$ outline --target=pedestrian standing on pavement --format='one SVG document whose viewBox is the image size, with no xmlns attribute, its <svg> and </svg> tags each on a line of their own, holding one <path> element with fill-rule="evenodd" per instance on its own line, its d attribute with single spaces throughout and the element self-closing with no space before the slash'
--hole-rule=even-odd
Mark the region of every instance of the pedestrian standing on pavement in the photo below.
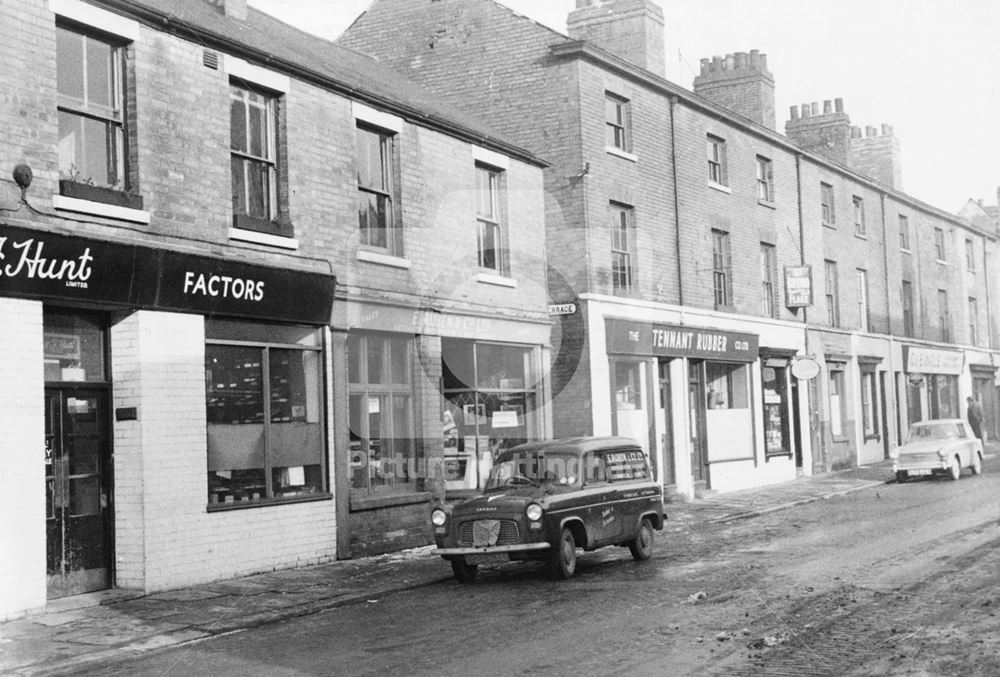
<svg viewBox="0 0 1000 677">
<path fill-rule="evenodd" d="M 984 416 L 981 406 L 978 403 L 972 396 L 967 397 L 968 404 L 967 413 L 968 420 L 973 432 L 977 438 L 983 441 L 982 425 Z"/>
</svg>

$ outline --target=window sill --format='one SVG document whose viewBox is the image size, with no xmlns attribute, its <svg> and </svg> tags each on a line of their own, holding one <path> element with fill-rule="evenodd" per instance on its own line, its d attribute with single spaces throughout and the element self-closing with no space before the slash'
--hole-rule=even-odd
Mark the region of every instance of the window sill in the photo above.
<svg viewBox="0 0 1000 677">
<path fill-rule="evenodd" d="M 936 263 L 940 265 L 947 266 L 949 265 L 947 261 L 941 259 L 937 259 L 936 262 Z"/>
<path fill-rule="evenodd" d="M 248 242 L 286 249 L 295 250 L 299 249 L 299 244 L 298 239 L 281 236 L 266 234 L 234 227 L 230 227 L 228 234 L 229 239 Z"/>
<path fill-rule="evenodd" d="M 908 255 L 911 255 L 911 250 L 907 248 L 902 248 L 900 249 L 901 253 Z"/>
<path fill-rule="evenodd" d="M 612 146 L 606 146 L 605 149 L 608 154 L 636 163 L 638 162 L 638 156 L 634 154 L 617 148 Z"/>
<path fill-rule="evenodd" d="M 263 499 L 225 503 L 209 503 L 206 507 L 207 512 L 222 512 L 234 510 L 267 507 L 282 505 L 331 500 L 333 495 L 329 493 L 313 493 L 287 498 L 279 498 Z"/>
<path fill-rule="evenodd" d="M 714 190 L 728 194 L 732 194 L 732 189 L 729 187 L 709 180 L 707 183 L 708 187 Z"/>
<path fill-rule="evenodd" d="M 517 288 L 517 281 L 513 279 L 499 275 L 486 273 L 478 273 L 475 280 L 479 283 L 505 287 L 512 288 Z"/>
<path fill-rule="evenodd" d="M 855 239 L 866 240 L 868 239 L 866 233 L 863 233 L 855 232 L 854 235 Z"/>
<path fill-rule="evenodd" d="M 836 229 L 836 224 L 833 222 L 823 221 L 821 226 L 832 229 Z"/>
<path fill-rule="evenodd" d="M 774 210 L 776 209 L 776 204 L 772 201 L 758 198 L 758 205 Z"/>
<path fill-rule="evenodd" d="M 390 507 L 430 503 L 433 496 L 430 492 L 415 492 L 363 497 L 351 496 L 349 502 L 349 511 L 354 512 L 379 509 Z"/>
<path fill-rule="evenodd" d="M 411 261 L 405 258 L 383 253 L 366 250 L 357 250 L 356 256 L 357 260 L 365 262 L 372 263 L 403 269 L 411 269 Z"/>
<path fill-rule="evenodd" d="M 233 216 L 233 222 L 232 227 L 243 231 L 251 231 L 256 233 L 289 239 L 293 238 L 294 232 L 292 225 L 287 219 L 268 219 L 235 212 Z"/>
<path fill-rule="evenodd" d="M 150 213 L 145 210 L 135 209 L 60 195 L 52 195 L 52 206 L 57 210 L 74 212 L 149 225 L 150 221 Z"/>
</svg>

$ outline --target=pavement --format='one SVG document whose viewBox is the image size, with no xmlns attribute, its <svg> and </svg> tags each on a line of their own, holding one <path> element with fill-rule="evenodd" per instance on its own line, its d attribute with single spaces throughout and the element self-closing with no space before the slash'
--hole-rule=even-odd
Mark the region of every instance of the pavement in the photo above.
<svg viewBox="0 0 1000 677">
<path fill-rule="evenodd" d="M 427 546 L 390 554 L 271 572 L 145 595 L 115 590 L 52 600 L 45 609 L 0 624 L 0 674 L 18 676 L 89 674 L 88 667 L 103 661 L 126 659 L 139 653 L 183 644 L 353 604 L 374 602 L 385 596 L 451 579 L 451 568 Z M 893 479 L 890 461 L 872 465 L 807 477 L 776 485 L 704 497 L 692 501 L 667 503 L 664 508 L 674 525 L 696 529 L 701 524 L 737 521 L 881 484 Z"/>
</svg>

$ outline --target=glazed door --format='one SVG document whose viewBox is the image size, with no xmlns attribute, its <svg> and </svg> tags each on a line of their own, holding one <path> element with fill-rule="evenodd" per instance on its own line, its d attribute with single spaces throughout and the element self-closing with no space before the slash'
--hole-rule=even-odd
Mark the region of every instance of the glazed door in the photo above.
<svg viewBox="0 0 1000 677">
<path fill-rule="evenodd" d="M 109 521 L 109 479 L 107 470 L 110 458 L 108 428 L 107 392 L 96 389 L 46 389 L 45 454 L 46 482 L 48 595 L 50 599 L 107 588 L 110 584 Z"/>
<path fill-rule="evenodd" d="M 706 416 L 706 395 L 703 362 L 699 360 L 689 360 L 688 403 L 690 420 L 691 442 L 691 465 L 692 475 L 695 482 L 707 482 L 708 477 Z"/>
</svg>

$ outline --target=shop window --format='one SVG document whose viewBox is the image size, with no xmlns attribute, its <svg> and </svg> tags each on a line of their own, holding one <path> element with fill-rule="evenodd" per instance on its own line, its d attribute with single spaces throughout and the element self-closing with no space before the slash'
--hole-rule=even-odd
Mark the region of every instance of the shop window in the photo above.
<svg viewBox="0 0 1000 677">
<path fill-rule="evenodd" d="M 705 362 L 706 376 L 706 405 L 708 409 L 744 409 L 749 408 L 748 386 L 748 371 L 745 364 L 739 363 Z"/>
<path fill-rule="evenodd" d="M 763 359 L 761 368 L 763 392 L 763 411 L 765 451 L 766 457 L 791 455 L 787 374 L 787 361 L 782 359 Z"/>
<path fill-rule="evenodd" d="M 105 352 L 106 339 L 103 321 L 96 315 L 56 311 L 45 308 L 43 323 L 43 341 L 44 377 L 46 382 L 105 382 L 107 378 Z"/>
<path fill-rule="evenodd" d="M 322 350 L 317 330 L 310 328 L 253 325 L 227 322 L 207 322 L 206 328 L 205 370 L 208 440 L 208 500 L 210 508 L 231 507 L 317 497 L 327 492 L 322 417 Z"/>
<path fill-rule="evenodd" d="M 838 364 L 829 368 L 829 407 L 831 435 L 835 438 L 844 437 L 844 427 L 846 420 L 846 406 L 845 373 L 842 365 Z"/>
<path fill-rule="evenodd" d="M 522 345 L 478 342 L 456 339 L 442 339 L 442 366 L 445 403 L 445 453 L 463 455 L 464 463 L 484 458 L 484 454 L 491 453 L 538 438 L 537 402 L 538 398 L 534 348 Z M 461 479 L 465 474 L 465 469 L 449 469 L 449 479 Z"/>
<path fill-rule="evenodd" d="M 614 379 L 615 407 L 619 410 L 633 410 L 642 409 L 641 362 L 615 361 L 614 366 Z"/>
<path fill-rule="evenodd" d="M 128 123 L 125 80 L 125 43 L 68 25 L 58 25 L 56 32 L 57 91 L 59 172 L 60 195 L 142 210 L 142 197 L 131 192 L 128 144 Z"/>
<path fill-rule="evenodd" d="M 417 446 L 413 429 L 412 342 L 408 337 L 376 334 L 351 334 L 348 339 L 348 355 L 350 458 L 352 489 L 373 493 L 414 490 L 418 472 Z"/>
</svg>

